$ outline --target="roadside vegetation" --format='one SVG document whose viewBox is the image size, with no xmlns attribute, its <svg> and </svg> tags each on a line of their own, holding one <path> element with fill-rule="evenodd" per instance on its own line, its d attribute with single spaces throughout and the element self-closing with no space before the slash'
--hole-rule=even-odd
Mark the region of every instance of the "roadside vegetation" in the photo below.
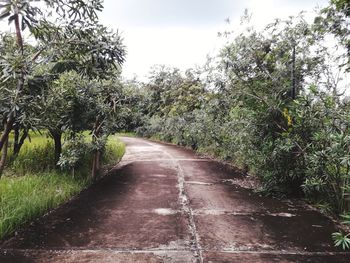
<svg viewBox="0 0 350 263">
<path fill-rule="evenodd" d="M 29 222 L 39 216 L 56 207 L 69 199 L 73 196 L 81 191 L 84 187 L 88 185 L 88 179 L 80 178 L 74 178 L 68 174 L 53 171 L 30 174 L 26 174 L 25 176 L 15 177 L 5 177 L 1 179 L 0 184 L 0 239 L 12 233 L 25 223 Z"/>
</svg>

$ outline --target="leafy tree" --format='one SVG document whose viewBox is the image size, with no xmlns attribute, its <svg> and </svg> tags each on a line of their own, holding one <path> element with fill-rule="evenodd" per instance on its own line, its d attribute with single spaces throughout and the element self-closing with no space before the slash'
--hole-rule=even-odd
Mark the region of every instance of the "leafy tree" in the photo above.
<svg viewBox="0 0 350 263">
<path fill-rule="evenodd" d="M 159 65 L 152 68 L 150 75 L 150 81 L 146 88 L 148 92 L 148 100 L 149 100 L 147 112 L 150 115 L 158 114 L 159 115 L 164 115 L 163 109 L 167 105 L 171 103 L 172 97 L 170 96 L 165 96 L 167 92 L 168 92 L 176 87 L 181 83 L 182 79 L 180 74 L 179 69 L 173 68 L 168 68 L 162 65 Z"/>
<path fill-rule="evenodd" d="M 8 111 L 4 113 L 4 131 L 0 140 L 0 151 L 4 152 L 7 148 L 2 151 L 2 146 L 8 139 L 9 132 L 14 128 L 16 141 L 16 151 L 18 152 L 30 128 L 45 128 L 49 130 L 55 142 L 55 161 L 57 162 L 62 149 L 61 137 L 63 132 L 69 128 L 71 132 L 77 132 L 84 128 L 79 126 L 80 121 L 74 115 L 66 116 L 73 112 L 77 115 L 78 109 L 73 110 L 66 106 L 74 100 L 74 106 L 78 105 L 75 97 L 79 92 L 76 87 L 61 90 L 62 94 L 74 96 L 67 99 L 57 98 L 57 94 L 53 93 L 57 86 L 54 82 L 59 79 L 62 73 L 74 70 L 84 78 L 92 80 L 96 78 L 105 79 L 118 75 L 125 56 L 125 49 L 119 35 L 107 30 L 107 28 L 97 23 L 97 13 L 102 7 L 100 0 L 82 1 L 65 0 L 49 1 L 40 1 L 50 10 L 55 10 L 59 16 L 55 18 L 45 15 L 38 7 L 34 1 L 24 1 L 5 1 L 1 8 L 1 18 L 8 18 L 10 22 L 14 21 L 15 25 L 17 46 L 5 55 L 2 64 L 4 68 L 3 84 L 9 85 L 4 81 L 16 83 L 15 93 L 20 100 L 16 100 L 17 104 L 11 104 L 11 100 L 7 98 Z M 30 57 L 25 53 L 27 49 L 22 37 L 23 31 L 27 29 L 38 40 L 36 49 Z M 28 123 L 28 112 L 42 118 L 41 123 L 36 121 L 36 127 L 32 124 L 28 126 L 19 125 L 22 123 Z M 46 109 L 47 116 L 41 112 L 31 108 L 34 103 L 33 99 L 41 101 L 40 106 Z M 13 61 L 11 58 L 15 52 L 19 53 L 18 62 L 11 68 Z M 26 85 L 31 96 L 25 96 Z M 21 126 L 23 130 L 21 140 L 19 136 Z M 65 110 L 55 112 L 55 107 Z M 45 106 L 46 100 L 52 103 Z M 18 22 L 22 22 L 22 27 L 18 26 Z M 58 19 L 60 26 L 56 26 Z"/>
<path fill-rule="evenodd" d="M 124 109 L 122 105 L 124 97 L 123 96 L 122 86 L 118 79 L 112 79 L 100 82 L 102 81 L 97 80 L 93 81 L 89 96 L 90 98 L 90 106 L 92 105 L 91 111 L 94 118 L 91 129 L 92 136 L 93 150 L 92 179 L 96 179 L 97 178 L 100 167 L 101 156 L 106 144 L 108 135 L 115 132 L 115 123 L 118 122 L 119 113 L 121 116 Z"/>
<path fill-rule="evenodd" d="M 4 67 L 2 79 L 3 85 L 7 85 L 11 82 L 15 82 L 15 88 L 13 91 L 15 100 L 11 101 L 11 99 L 7 98 L 8 110 L 5 114 L 3 120 L 3 131 L 0 138 L 0 151 L 2 152 L 3 160 L 1 163 L 2 169 L 5 164 L 8 140 L 9 134 L 18 119 L 24 116 L 19 116 L 22 109 L 26 108 L 26 105 L 22 99 L 26 84 L 28 80 L 27 77 L 31 68 L 45 48 L 41 48 L 32 56 L 28 56 L 26 45 L 23 36 L 23 31 L 27 29 L 38 39 L 53 39 L 52 32 L 49 28 L 50 23 L 39 7 L 34 4 L 38 1 L 24 0 L 18 0 L 14 1 L 8 0 L 3 0 L 0 6 L 0 19 L 8 18 L 9 23 L 13 23 L 15 30 L 16 49 L 11 50 L 12 52 L 8 54 L 4 54 L 1 60 L 2 67 Z M 56 0 L 52 1 L 40 1 L 51 9 L 57 9 L 59 15 L 64 20 L 68 15 L 72 23 L 80 19 L 90 19 L 92 22 L 97 20 L 96 10 L 101 10 L 101 2 L 97 0 L 88 1 L 88 2 L 68 0 Z"/>
<path fill-rule="evenodd" d="M 329 6 L 321 10 L 320 14 L 315 18 L 314 27 L 315 31 L 320 34 L 320 38 L 324 38 L 331 34 L 332 34 L 338 38 L 340 42 L 347 51 L 348 52 L 343 55 L 347 56 L 347 61 L 346 65 L 348 70 L 350 70 L 350 28 L 349 24 L 350 10 L 350 6 L 349 1 L 345 0 L 331 0 Z"/>
<path fill-rule="evenodd" d="M 74 71 L 69 71 L 71 72 L 62 73 L 59 78 L 50 83 L 50 88 L 43 94 L 43 98 L 41 102 L 42 112 L 40 118 L 42 121 L 41 127 L 48 130 L 54 141 L 55 147 L 55 163 L 58 163 L 62 150 L 62 136 L 64 131 L 67 131 L 75 133 L 83 131 L 88 120 L 86 110 L 89 106 L 85 93 L 88 88 L 88 81 L 83 78 Z"/>
<path fill-rule="evenodd" d="M 174 68 L 168 68 L 164 66 L 153 67 L 150 77 L 150 81 L 146 88 L 148 95 L 148 103 L 149 107 L 147 112 L 145 112 L 151 116 L 156 115 L 162 116 L 175 115 L 180 115 L 186 112 L 191 111 L 201 106 L 201 103 L 204 99 L 205 91 L 198 77 L 195 76 L 195 72 L 192 70 L 187 70 L 184 78 L 178 69 Z"/>
<path fill-rule="evenodd" d="M 54 38 L 51 31 L 48 26 L 50 23 L 45 16 L 39 7 L 34 4 L 38 1 L 26 0 L 18 0 L 14 1 L 8 0 L 3 0 L 0 9 L 0 19 L 8 18 L 9 23 L 13 23 L 15 28 L 17 49 L 13 55 L 18 56 L 18 62 L 16 63 L 16 67 L 9 71 L 5 71 L 4 79 L 13 78 L 16 82 L 16 93 L 20 95 L 25 85 L 27 69 L 39 56 L 43 49 L 38 50 L 34 57 L 29 57 L 25 55 L 25 45 L 23 37 L 23 31 L 27 28 L 37 39 L 50 39 Z M 71 23 L 73 23 L 81 19 L 89 20 L 92 22 L 96 21 L 97 17 L 96 11 L 98 11 L 102 9 L 101 1 L 97 0 L 92 0 L 87 2 L 70 0 L 58 0 L 48 1 L 46 0 L 41 2 L 51 9 L 56 10 L 62 19 L 64 19 L 68 16 Z M 12 109 L 8 113 L 4 123 L 4 130 L 0 138 L 0 151 L 2 151 L 4 145 L 8 140 L 8 136 L 16 120 L 17 111 L 24 105 L 12 105 Z M 11 68 L 7 65 L 4 65 L 8 68 Z"/>
</svg>

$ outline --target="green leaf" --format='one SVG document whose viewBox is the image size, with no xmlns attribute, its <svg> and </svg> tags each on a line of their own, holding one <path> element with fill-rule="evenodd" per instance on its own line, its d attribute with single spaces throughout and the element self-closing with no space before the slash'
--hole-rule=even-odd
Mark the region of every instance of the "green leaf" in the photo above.
<svg viewBox="0 0 350 263">
<path fill-rule="evenodd" d="M 11 15 L 11 12 L 9 11 L 4 11 L 4 12 L 0 14 L 0 20 L 1 20 Z"/>
<path fill-rule="evenodd" d="M 346 235 L 340 232 L 336 232 L 332 234 L 332 237 L 334 241 L 334 245 L 337 246 L 341 246 L 343 250 L 349 249 L 350 247 L 350 241 L 349 234 Z"/>
</svg>

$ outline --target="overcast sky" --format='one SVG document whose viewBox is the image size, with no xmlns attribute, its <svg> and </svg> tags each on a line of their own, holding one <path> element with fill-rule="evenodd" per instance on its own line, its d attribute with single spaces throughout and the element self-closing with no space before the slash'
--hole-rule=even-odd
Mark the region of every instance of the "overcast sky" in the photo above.
<svg viewBox="0 0 350 263">
<path fill-rule="evenodd" d="M 325 6 L 329 0 L 105 0 L 105 9 L 100 16 L 102 23 L 122 33 L 128 53 L 126 62 L 123 68 L 123 75 L 130 78 L 135 74 L 143 80 L 153 64 L 164 64 L 177 67 L 183 70 L 197 64 L 201 65 L 205 62 L 207 54 L 213 54 L 222 44 L 222 40 L 217 37 L 217 32 L 229 29 L 225 19 L 230 17 L 231 23 L 229 28 L 234 30 L 239 24 L 240 19 L 246 8 L 253 14 L 252 23 L 258 26 L 262 26 L 270 22 L 277 17 L 281 18 L 296 15 L 303 10 L 312 12 L 316 6 Z"/>
<path fill-rule="evenodd" d="M 208 54 L 214 55 L 223 45 L 224 39 L 218 37 L 218 33 L 226 30 L 235 31 L 239 26 L 240 18 L 247 8 L 252 15 L 252 24 L 261 28 L 276 18 L 286 18 L 291 15 L 296 15 L 303 10 L 307 12 L 305 16 L 311 20 L 313 16 L 313 10 L 317 7 L 325 7 L 330 0 L 104 0 L 104 9 L 99 18 L 103 24 L 121 33 L 128 53 L 123 69 L 123 77 L 132 78 L 135 74 L 143 81 L 153 65 L 160 64 L 177 67 L 182 70 L 204 64 Z M 7 27 L 7 23 L 1 22 L 0 27 Z M 229 25 L 224 21 L 228 18 L 232 21 Z"/>
</svg>

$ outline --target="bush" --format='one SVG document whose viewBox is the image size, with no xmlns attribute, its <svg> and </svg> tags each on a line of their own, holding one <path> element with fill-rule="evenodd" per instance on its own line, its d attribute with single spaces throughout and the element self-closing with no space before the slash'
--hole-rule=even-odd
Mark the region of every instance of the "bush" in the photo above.
<svg viewBox="0 0 350 263">
<path fill-rule="evenodd" d="M 62 152 L 58 164 L 62 169 L 67 171 L 71 171 L 73 176 L 74 176 L 76 168 L 81 173 L 88 173 L 88 170 L 92 162 L 92 158 L 91 147 L 86 141 L 85 137 L 81 134 L 77 134 L 74 138 L 70 138 L 64 142 Z"/>
</svg>

